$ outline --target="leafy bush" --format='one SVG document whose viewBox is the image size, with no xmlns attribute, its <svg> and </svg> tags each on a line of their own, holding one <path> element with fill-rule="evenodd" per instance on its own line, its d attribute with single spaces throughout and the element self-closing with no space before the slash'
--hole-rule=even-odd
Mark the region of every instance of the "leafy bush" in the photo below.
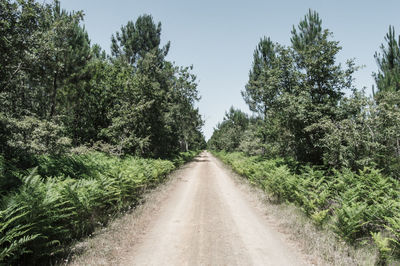
<svg viewBox="0 0 400 266">
<path fill-rule="evenodd" d="M 7 145 L 13 152 L 31 154 L 59 154 L 63 153 L 71 147 L 71 140 L 66 136 L 64 127 L 62 124 L 40 119 L 33 116 L 27 116 L 20 118 L 22 119 L 7 118 L 2 114 L 0 114 L 0 118 L 5 125 L 8 131 Z"/>
<path fill-rule="evenodd" d="M 286 165 L 283 159 L 266 160 L 259 156 L 248 157 L 241 153 L 212 152 L 224 162 L 228 164 L 239 174 L 249 179 L 252 184 L 260 187 L 270 195 L 274 201 L 288 201 L 296 204 L 318 225 L 322 225 L 329 223 L 337 234 L 350 243 L 355 243 L 367 238 L 375 242 L 380 252 L 380 260 L 386 260 L 390 258 L 389 253 L 400 257 L 400 185 L 398 181 L 383 175 L 379 170 L 367 167 L 357 173 L 345 168 L 340 171 L 336 170 L 331 173 L 308 166 L 295 173 Z M 388 235 L 387 239 L 381 235 L 382 230 Z"/>
<path fill-rule="evenodd" d="M 391 242 L 394 244 L 397 249 L 400 249 L 400 216 L 398 215 L 394 217 L 387 217 L 385 218 L 388 223 L 387 227 L 388 229 L 392 234 L 392 238 L 390 238 Z"/>
<path fill-rule="evenodd" d="M 21 176 L 22 185 L 15 191 L 4 196 L 0 202 L 0 263 L 11 264 L 42 264 L 47 262 L 56 255 L 66 251 L 70 243 L 91 233 L 98 225 L 104 225 L 119 212 L 134 207 L 139 201 L 142 194 L 148 189 L 157 186 L 176 166 L 171 161 L 139 158 L 129 156 L 124 158 L 106 155 L 102 153 L 94 152 L 94 153 L 56 157 L 43 156 L 39 160 L 41 164 L 26 176 Z M 192 159 L 196 153 L 191 151 L 181 155 L 179 163 Z"/>
</svg>

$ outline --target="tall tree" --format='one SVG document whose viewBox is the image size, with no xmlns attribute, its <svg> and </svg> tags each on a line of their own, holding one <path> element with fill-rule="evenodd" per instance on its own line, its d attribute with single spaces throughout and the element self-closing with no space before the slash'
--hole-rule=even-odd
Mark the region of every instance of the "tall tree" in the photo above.
<svg viewBox="0 0 400 266">
<path fill-rule="evenodd" d="M 155 49 L 165 57 L 169 51 L 170 43 L 168 42 L 164 47 L 160 48 L 161 38 L 161 23 L 155 24 L 151 15 L 143 15 L 138 17 L 137 22 L 130 21 L 124 26 L 121 27 L 121 31 L 112 36 L 111 52 L 114 57 L 123 59 L 123 60 L 132 65 L 136 65 L 139 59 L 144 57 L 145 54 Z"/>
<path fill-rule="evenodd" d="M 41 30 L 39 21 L 45 10 L 43 6 L 31 0 L 21 1 L 2 0 L 0 3 L 0 75 L 0 112 L 4 113 L 8 116 L 18 116 L 30 114 L 33 98 L 32 87 L 28 85 L 32 63 L 31 58 L 28 56 L 37 43 L 36 33 Z"/>
<path fill-rule="evenodd" d="M 253 55 L 253 64 L 249 74 L 249 80 L 242 95 L 252 111 L 256 112 L 265 120 L 261 131 L 263 144 L 268 150 L 282 156 L 293 154 L 298 160 L 316 163 L 322 163 L 323 151 L 320 142 L 325 133 L 323 129 L 318 127 L 318 122 L 322 119 L 329 119 L 333 121 L 337 120 L 337 108 L 346 89 L 352 89 L 352 74 L 355 70 L 353 62 L 349 60 L 347 69 L 343 69 L 340 64 L 336 64 L 336 56 L 341 48 L 336 41 L 330 40 L 331 34 L 328 29 L 323 30 L 322 21 L 316 12 L 310 10 L 297 27 L 293 27 L 291 41 L 291 47 L 284 47 L 278 44 L 274 44 L 269 38 L 263 38 L 259 43 Z"/>
<path fill-rule="evenodd" d="M 121 74 L 116 74 L 117 80 L 113 84 L 119 84 L 120 89 L 113 109 L 109 113 L 112 121 L 111 126 L 103 132 L 109 136 L 116 145 L 120 147 L 121 152 L 127 152 L 156 157 L 167 157 L 179 151 L 179 146 L 189 147 L 192 138 L 197 138 L 202 121 L 197 109 L 194 108 L 194 103 L 199 100 L 195 76 L 190 73 L 188 68 L 179 69 L 165 59 L 169 49 L 169 43 L 163 47 L 160 46 L 161 24 L 156 25 L 150 15 L 143 15 L 138 18 L 135 23 L 131 21 L 112 37 L 112 44 L 113 64 L 119 68 Z"/>
<path fill-rule="evenodd" d="M 298 24 L 298 30 L 293 24 L 292 30 L 292 34 L 291 41 L 292 45 L 295 50 L 306 50 L 309 45 L 317 45 L 319 41 L 321 41 L 323 37 L 322 21 L 319 17 L 318 13 L 309 9 L 308 14 L 306 14 L 303 20 Z"/>
<path fill-rule="evenodd" d="M 277 52 L 276 45 L 268 38 L 264 37 L 259 43 L 253 54 L 253 59 L 252 68 L 249 73 L 249 80 L 245 87 L 245 91 L 242 91 L 242 95 L 249 106 L 250 110 L 259 114 L 265 116 L 267 111 L 271 106 L 274 99 L 278 93 L 279 88 L 276 80 L 269 82 L 272 79 L 276 77 L 277 61 L 276 63 Z"/>
<path fill-rule="evenodd" d="M 5 130 L 24 127 L 26 132 L 30 131 L 30 137 L 38 137 L 31 142 L 33 146 L 37 142 L 46 147 L 40 148 L 41 152 L 53 150 L 48 141 L 41 141 L 47 138 L 52 138 L 50 130 L 45 130 L 39 134 L 32 132 L 40 128 L 45 128 L 51 124 L 54 128 L 59 127 L 60 138 L 65 133 L 64 122 L 68 122 L 67 118 L 76 95 L 79 85 L 83 80 L 81 72 L 90 56 L 89 40 L 86 31 L 79 25 L 83 16 L 82 12 L 68 13 L 61 9 L 59 1 L 55 1 L 50 4 L 42 4 L 36 3 L 32 0 L 10 1 L 0 1 L 1 9 L 0 13 L 2 25 L 1 30 L 4 37 L 0 41 L 0 48 L 5 56 L 0 58 L 0 72 L 5 73 L 0 78 L 0 111 Z M 20 149 L 15 146 L 13 136 L 19 138 L 13 130 L 5 134 L 5 143 L 1 143 L 1 150 L 7 150 L 6 155 L 13 157 L 26 154 L 20 151 L 32 151 L 34 147 L 26 149 L 19 145 Z M 59 119 L 58 115 L 63 115 L 63 122 Z"/>
<path fill-rule="evenodd" d="M 377 86 L 378 92 L 387 91 L 400 91 L 400 36 L 396 37 L 395 30 L 393 26 L 389 26 L 389 30 L 385 37 L 386 45 L 382 44 L 380 48 L 381 52 L 380 53 L 376 52 L 374 56 L 377 63 L 379 69 L 377 73 L 373 73 Z"/>
<path fill-rule="evenodd" d="M 263 151 L 269 150 L 269 153 L 280 150 L 279 155 L 287 152 L 288 140 L 280 129 L 284 126 L 279 123 L 286 123 L 282 117 L 283 109 L 285 105 L 282 101 L 284 95 L 292 93 L 297 85 L 299 75 L 296 70 L 293 58 L 293 51 L 278 44 L 273 42 L 268 38 L 263 37 L 259 43 L 253 55 L 253 63 L 249 75 L 249 80 L 242 94 L 251 111 L 255 112 L 260 115 L 264 122 L 260 130 L 263 148 L 262 146 Z M 279 146 L 282 148 L 275 148 Z"/>
<path fill-rule="evenodd" d="M 86 31 L 79 25 L 83 17 L 83 12 L 69 13 L 61 9 L 59 1 L 55 1 L 51 4 L 42 5 L 29 0 L 16 1 L 1 1 L 0 13 L 2 26 L 0 30 L 1 32 L 0 49 L 3 55 L 0 60 L 0 77 L 1 111 L 13 116 L 34 115 L 43 119 L 51 118 L 58 114 L 62 114 L 63 110 L 57 110 L 58 106 L 62 109 L 69 108 L 69 104 L 65 97 L 72 94 L 78 84 L 82 79 L 80 72 L 85 66 L 87 61 L 90 57 L 90 43 Z"/>
<path fill-rule="evenodd" d="M 91 48 L 91 58 L 87 63 L 84 69 L 76 74 L 76 79 L 68 84 L 68 92 L 65 96 L 63 103 L 63 119 L 68 127 L 68 131 L 73 141 L 73 145 L 92 144 L 98 141 L 107 141 L 100 133 L 102 129 L 107 128 L 111 122 L 107 115 L 112 108 L 115 101 L 117 88 L 113 84 L 113 75 L 117 75 L 117 69 L 106 59 L 106 55 L 97 44 Z"/>
<path fill-rule="evenodd" d="M 298 71 L 300 75 L 298 91 L 292 97 L 288 97 L 288 104 L 291 106 L 299 106 L 298 110 L 288 116 L 293 120 L 288 124 L 292 125 L 292 131 L 295 137 L 296 147 L 296 157 L 302 161 L 309 161 L 315 163 L 322 163 L 322 149 L 319 144 L 325 133 L 323 129 L 318 127 L 318 122 L 322 119 L 336 120 L 338 103 L 343 96 L 345 90 L 352 89 L 352 75 L 355 70 L 354 64 L 351 60 L 347 62 L 348 68 L 343 70 L 341 65 L 336 63 L 336 56 L 341 49 L 337 41 L 330 40 L 332 34 L 328 29 L 322 30 L 322 22 L 318 14 L 314 11 L 309 10 L 308 14 L 304 18 L 299 24 L 297 28 L 293 27 L 291 40 Z"/>
<path fill-rule="evenodd" d="M 174 67 L 175 75 L 175 80 L 168 97 L 168 112 L 166 115 L 167 124 L 177 135 L 182 150 L 186 151 L 199 144 L 194 140 L 198 138 L 199 133 L 203 125 L 203 121 L 199 113 L 199 109 L 194 107 L 195 103 L 200 100 L 200 97 L 197 89 L 196 76 L 189 71 L 194 67 L 186 67 L 182 68 Z"/>
<path fill-rule="evenodd" d="M 341 49 L 339 42 L 328 39 L 333 35 L 328 29 L 322 30 L 322 21 L 316 11 L 309 10 L 309 12 L 299 24 L 297 29 L 293 27 L 291 40 L 297 62 L 297 65 L 300 71 L 306 74 L 302 77 L 303 89 L 308 91 L 313 104 L 327 105 L 327 113 L 330 106 L 335 106 L 344 94 L 344 90 L 349 88 L 349 81 L 351 81 L 351 76 L 347 75 L 336 62 L 336 55 Z"/>
<path fill-rule="evenodd" d="M 90 42 L 87 33 L 79 24 L 83 18 L 83 12 L 69 13 L 61 9 L 59 1 L 55 1 L 53 5 L 46 9 L 46 14 L 41 20 L 43 30 L 37 33 L 38 42 L 36 47 L 32 52 L 32 60 L 36 58 L 36 74 L 41 77 L 37 82 L 33 82 L 33 86 L 38 87 L 43 86 L 46 95 L 49 99 L 49 103 L 44 105 L 48 108 L 38 107 L 43 110 L 42 114 L 50 118 L 56 115 L 62 114 L 64 110 L 57 110 L 58 106 L 68 109 L 69 101 L 66 97 L 73 95 L 77 89 L 78 83 L 82 79 L 81 72 L 85 67 L 91 56 L 90 51 Z"/>
</svg>

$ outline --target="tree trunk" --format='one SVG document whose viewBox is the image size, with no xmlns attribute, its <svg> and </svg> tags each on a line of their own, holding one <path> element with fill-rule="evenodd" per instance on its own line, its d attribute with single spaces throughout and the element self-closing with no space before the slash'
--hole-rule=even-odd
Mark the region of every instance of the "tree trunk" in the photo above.
<svg viewBox="0 0 400 266">
<path fill-rule="evenodd" d="M 54 76 L 53 83 L 53 89 L 51 98 L 51 102 L 50 117 L 51 119 L 54 116 L 56 108 L 56 104 L 57 90 L 57 71 Z"/>
</svg>

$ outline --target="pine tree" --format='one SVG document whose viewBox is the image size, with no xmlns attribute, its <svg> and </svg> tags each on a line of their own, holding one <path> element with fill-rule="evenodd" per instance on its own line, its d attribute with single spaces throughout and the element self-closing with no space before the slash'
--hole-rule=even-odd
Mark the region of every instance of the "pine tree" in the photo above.
<svg viewBox="0 0 400 266">
<path fill-rule="evenodd" d="M 169 41 L 163 48 L 159 48 L 161 41 L 161 23 L 155 24 L 151 15 L 143 15 L 138 17 L 137 22 L 130 21 L 124 26 L 121 27 L 121 31 L 112 36 L 111 52 L 114 57 L 122 59 L 132 65 L 137 65 L 139 59 L 144 58 L 145 54 L 155 49 L 164 57 L 166 56 L 169 50 L 170 45 Z"/>
<path fill-rule="evenodd" d="M 376 60 L 379 69 L 378 72 L 373 74 L 377 85 L 378 92 L 387 91 L 400 91 L 400 36 L 396 39 L 394 26 L 389 26 L 389 30 L 385 37 L 386 45 L 382 44 L 380 48 L 381 53 L 376 52 L 374 56 Z"/>
<path fill-rule="evenodd" d="M 295 50 L 303 50 L 307 49 L 307 46 L 317 44 L 322 38 L 323 31 L 322 28 L 322 21 L 319 17 L 318 13 L 309 9 L 309 12 L 299 24 L 298 27 L 298 32 L 295 26 L 293 26 L 292 31 L 292 35 L 291 39 L 292 45 Z"/>
<path fill-rule="evenodd" d="M 328 119 L 333 121 L 337 119 L 337 110 L 338 104 L 344 95 L 344 91 L 352 89 L 352 75 L 355 70 L 354 63 L 350 60 L 347 62 L 348 68 L 344 69 L 335 62 L 336 56 L 341 49 L 337 41 L 330 40 L 332 34 L 328 29 L 322 30 L 322 22 L 317 12 L 309 10 L 308 14 L 304 18 L 298 25 L 298 30 L 293 27 L 291 40 L 298 72 L 300 76 L 297 89 L 292 97 L 288 97 L 287 106 L 296 106 L 298 110 L 293 109 L 289 116 L 291 121 L 288 123 L 295 138 L 297 159 L 317 163 L 322 163 L 322 149 L 318 143 L 325 134 L 324 129 L 318 126 L 318 122 L 324 119 Z"/>
<path fill-rule="evenodd" d="M 270 82 L 274 77 L 275 73 L 274 72 L 277 66 L 276 62 L 277 52 L 276 45 L 268 38 L 264 37 L 259 43 L 253 54 L 253 59 L 252 68 L 249 73 L 249 80 L 245 87 L 245 91 L 242 91 L 242 94 L 251 111 L 256 112 L 265 117 L 269 107 L 270 108 L 279 88 L 272 86 L 268 86 L 278 82 Z"/>
</svg>

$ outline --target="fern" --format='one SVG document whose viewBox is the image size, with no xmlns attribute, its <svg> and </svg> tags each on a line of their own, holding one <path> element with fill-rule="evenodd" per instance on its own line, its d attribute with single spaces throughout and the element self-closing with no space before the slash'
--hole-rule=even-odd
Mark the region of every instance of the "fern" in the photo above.
<svg viewBox="0 0 400 266">
<path fill-rule="evenodd" d="M 331 219 L 334 232 L 350 243 L 369 237 L 374 241 L 381 253 L 382 260 L 388 260 L 386 247 L 390 244 L 391 252 L 400 256 L 400 193 L 400 185 L 398 181 L 382 175 L 380 170 L 367 167 L 357 173 L 345 168 L 341 170 L 333 170 L 331 174 L 311 167 L 304 167 L 296 174 L 292 174 L 282 159 L 267 160 L 259 156 L 253 156 L 249 157 L 240 153 L 213 152 L 213 154 L 232 167 L 235 171 L 249 179 L 251 183 L 262 188 L 277 201 L 287 201 L 297 204 L 318 226 Z M 382 238 L 377 232 L 385 230 L 385 234 L 390 234 L 389 238 Z M 299 170 L 298 163 L 291 163 Z"/>
<path fill-rule="evenodd" d="M 42 165 L 32 170 L 27 176 L 20 175 L 21 185 L 18 190 L 4 197 L 1 202 L 0 207 L 0 263 L 10 264 L 37 263 L 44 262 L 59 254 L 64 252 L 70 243 L 93 232 L 96 226 L 107 224 L 108 220 L 122 210 L 140 202 L 140 197 L 146 189 L 155 186 L 164 180 L 168 173 L 175 169 L 173 162 L 162 160 L 141 159 L 129 156 L 123 159 L 99 153 L 90 153 L 85 155 L 61 157 L 63 158 L 42 157 Z M 182 156 L 184 161 L 191 159 L 196 153 L 191 152 Z M 45 173 L 45 178 L 38 173 Z M 47 174 L 58 174 L 52 177 Z"/>
<path fill-rule="evenodd" d="M 381 232 L 376 232 L 378 233 L 371 232 L 371 235 L 374 242 L 378 248 L 379 254 L 379 263 L 384 264 L 390 257 L 392 250 L 390 247 L 390 243 L 389 240 L 391 239 L 382 236 Z"/>
</svg>

